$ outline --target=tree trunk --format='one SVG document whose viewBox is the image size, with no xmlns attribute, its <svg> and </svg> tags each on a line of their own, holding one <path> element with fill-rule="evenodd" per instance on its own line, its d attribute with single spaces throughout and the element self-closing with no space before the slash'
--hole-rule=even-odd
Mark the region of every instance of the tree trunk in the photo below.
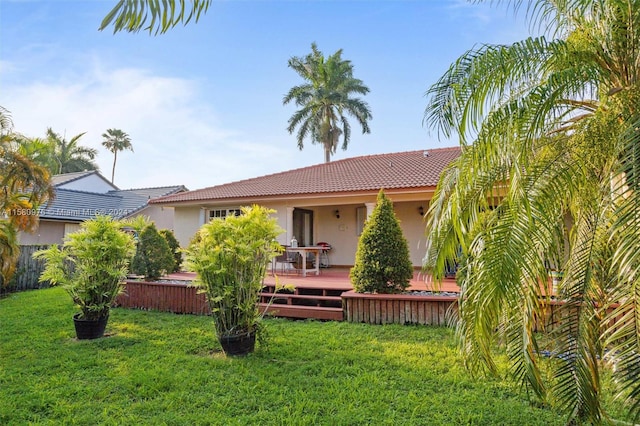
<svg viewBox="0 0 640 426">
<path fill-rule="evenodd" d="M 114 180 L 115 170 L 117 158 L 117 151 L 114 151 L 114 160 L 112 170 L 112 174 L 111 183 L 114 184 Z"/>
</svg>

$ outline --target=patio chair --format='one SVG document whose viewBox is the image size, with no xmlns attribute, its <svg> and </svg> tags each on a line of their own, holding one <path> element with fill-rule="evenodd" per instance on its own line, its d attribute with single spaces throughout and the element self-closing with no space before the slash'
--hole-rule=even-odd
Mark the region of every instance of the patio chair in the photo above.
<svg viewBox="0 0 640 426">
<path fill-rule="evenodd" d="M 284 248 L 285 250 L 279 255 L 275 257 L 272 266 L 272 274 L 274 276 L 279 265 L 280 269 L 280 273 L 283 275 L 289 273 L 293 273 L 298 274 L 299 270 L 297 267 L 298 258 L 299 254 L 296 252 L 288 251 L 286 245 Z"/>
</svg>

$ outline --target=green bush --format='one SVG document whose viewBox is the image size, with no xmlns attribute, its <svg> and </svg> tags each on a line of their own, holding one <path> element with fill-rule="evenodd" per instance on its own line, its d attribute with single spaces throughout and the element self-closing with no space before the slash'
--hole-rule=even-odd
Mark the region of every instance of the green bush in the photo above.
<svg viewBox="0 0 640 426">
<path fill-rule="evenodd" d="M 159 232 L 166 240 L 173 255 L 174 261 L 174 266 L 172 272 L 178 272 L 181 270 L 182 260 L 182 254 L 180 250 L 180 246 L 174 234 L 171 230 L 167 229 L 163 229 L 159 231 Z"/>
<path fill-rule="evenodd" d="M 401 292 L 407 288 L 413 275 L 413 269 L 409 253 L 408 245 L 394 212 L 392 203 L 382 190 L 378 193 L 377 204 L 367 221 L 359 240 L 354 267 L 350 270 L 350 277 L 355 291 L 359 292 L 382 293 L 394 293 Z"/>
<path fill-rule="evenodd" d="M 172 272 L 174 267 L 174 258 L 170 247 L 166 240 L 158 231 L 153 223 L 143 229 L 138 240 L 136 253 L 133 259 L 132 266 L 132 272 L 139 275 L 144 275 L 146 279 L 153 280 L 157 280 L 164 274 L 168 272 Z"/>
<path fill-rule="evenodd" d="M 47 262 L 39 281 L 50 281 L 52 285 L 61 284 L 81 310 L 80 319 L 95 320 L 106 317 L 117 296 L 123 289 L 123 280 L 126 275 L 129 261 L 134 245 L 130 235 L 121 230 L 123 223 L 108 216 L 99 216 L 94 219 L 83 222 L 79 231 L 69 235 L 61 249 L 54 245 L 47 249 L 34 253 L 34 258 L 42 258 Z"/>
</svg>

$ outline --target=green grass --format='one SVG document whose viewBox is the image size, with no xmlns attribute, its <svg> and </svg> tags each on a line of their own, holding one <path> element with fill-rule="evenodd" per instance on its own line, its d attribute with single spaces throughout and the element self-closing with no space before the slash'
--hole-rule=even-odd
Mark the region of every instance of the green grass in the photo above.
<svg viewBox="0 0 640 426">
<path fill-rule="evenodd" d="M 451 329 L 404 326 L 378 326 L 333 322 L 292 321 L 273 319 L 266 321 L 271 344 L 244 358 L 226 358 L 220 351 L 210 318 L 120 309 L 113 309 L 107 329 L 108 337 L 92 341 L 76 341 L 71 316 L 75 312 L 67 295 L 58 288 L 14 294 L 0 301 L 0 424 L 74 424 L 233 425 L 248 424 L 341 425 L 376 424 L 457 425 L 461 424 L 542 425 L 563 424 L 563 418 L 552 411 L 531 406 L 522 392 L 505 380 L 472 379 L 463 368 L 455 348 Z"/>
</svg>

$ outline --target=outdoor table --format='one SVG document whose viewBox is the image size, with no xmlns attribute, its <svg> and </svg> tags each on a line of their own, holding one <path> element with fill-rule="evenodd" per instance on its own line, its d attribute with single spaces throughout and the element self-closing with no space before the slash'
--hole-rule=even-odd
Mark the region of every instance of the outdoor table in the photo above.
<svg viewBox="0 0 640 426">
<path fill-rule="evenodd" d="M 302 276 L 305 277 L 307 276 L 306 258 L 308 253 L 312 253 L 314 256 L 314 267 L 311 271 L 315 271 L 316 275 L 320 275 L 320 255 L 322 251 L 326 248 L 322 246 L 306 246 L 302 247 L 287 247 L 287 252 L 295 252 L 300 254 L 302 258 Z"/>
</svg>

